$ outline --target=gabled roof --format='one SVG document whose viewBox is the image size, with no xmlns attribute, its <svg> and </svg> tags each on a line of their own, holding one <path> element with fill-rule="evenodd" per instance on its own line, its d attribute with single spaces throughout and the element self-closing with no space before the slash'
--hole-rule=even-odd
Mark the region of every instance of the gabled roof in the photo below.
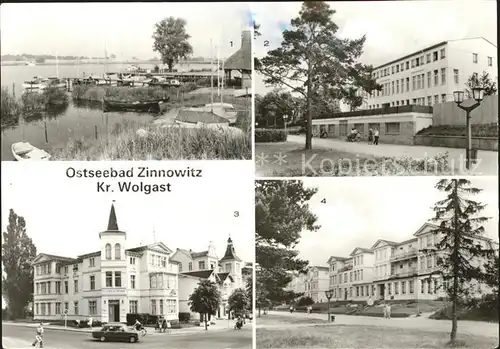
<svg viewBox="0 0 500 349">
<path fill-rule="evenodd" d="M 242 32 L 241 48 L 228 58 L 224 63 L 224 70 L 243 70 L 252 71 L 252 59 L 251 44 L 252 40 L 250 31 L 246 30 Z"/>
<path fill-rule="evenodd" d="M 58 261 L 72 263 L 76 262 L 79 260 L 74 258 L 55 255 L 43 253 L 39 253 L 33 260 L 31 263 L 32 265 L 44 262 L 53 261 Z"/>
<path fill-rule="evenodd" d="M 350 258 L 335 256 L 330 256 L 329 260 L 328 258 L 327 264 L 329 264 L 334 261 L 341 261 L 341 262 L 345 261 Z"/>
<path fill-rule="evenodd" d="M 371 248 L 371 250 L 372 250 L 378 247 L 378 245 L 382 242 L 386 243 L 386 244 L 391 246 L 399 244 L 396 242 L 383 239 L 378 239 L 375 243 Z"/>
<path fill-rule="evenodd" d="M 202 111 L 184 110 L 180 110 L 176 118 L 176 120 L 180 122 L 197 124 L 198 123 L 211 124 L 218 123 L 216 124 L 225 123 L 229 123 L 229 120 L 226 119 L 210 111 Z"/>
<path fill-rule="evenodd" d="M 178 251 L 184 254 L 188 257 L 194 259 L 203 257 L 208 256 L 208 252 L 210 251 L 193 252 L 194 251 L 178 248 L 177 248 L 176 252 Z"/>
<path fill-rule="evenodd" d="M 371 249 L 359 247 L 356 247 L 350 254 L 350 256 L 352 256 L 360 252 L 373 254 L 374 253 Z"/>
<path fill-rule="evenodd" d="M 417 236 L 421 235 L 426 231 L 424 230 L 429 229 L 434 230 L 439 228 L 439 226 L 430 222 L 427 222 L 425 223 L 412 235 Z"/>
<path fill-rule="evenodd" d="M 214 270 L 203 270 L 199 271 L 183 272 L 180 274 L 191 276 L 200 278 L 204 279 L 208 279 L 213 273 L 214 275 Z M 217 276 L 216 272 L 215 275 Z"/>
<path fill-rule="evenodd" d="M 418 238 L 412 238 L 407 240 L 406 240 L 397 244 L 398 246 L 406 244 L 411 242 L 415 242 L 418 241 Z"/>
<path fill-rule="evenodd" d="M 219 278 L 221 282 L 224 282 L 228 277 L 232 283 L 233 281 L 234 283 L 234 280 L 232 276 L 231 277 L 230 273 L 217 273 L 217 275 Z"/>
<path fill-rule="evenodd" d="M 161 242 L 156 242 L 158 243 L 148 244 L 150 245 L 141 246 L 133 248 L 128 249 L 125 251 L 135 252 L 139 252 L 147 250 L 162 250 L 166 253 L 171 254 L 172 252 L 165 244 Z"/>
<path fill-rule="evenodd" d="M 234 260 L 239 262 L 243 261 L 236 255 L 234 247 L 232 243 L 232 239 L 229 237 L 227 241 L 227 246 L 225 254 L 221 260 L 218 262 L 222 262 L 228 260 Z"/>
</svg>

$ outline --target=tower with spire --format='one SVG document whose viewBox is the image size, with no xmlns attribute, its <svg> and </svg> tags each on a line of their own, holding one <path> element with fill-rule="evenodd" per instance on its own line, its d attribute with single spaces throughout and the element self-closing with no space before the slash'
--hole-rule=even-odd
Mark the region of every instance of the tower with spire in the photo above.
<svg viewBox="0 0 500 349">
<path fill-rule="evenodd" d="M 235 281 L 235 288 L 243 287 L 242 282 L 242 271 L 243 263 L 241 259 L 237 255 L 231 237 L 229 236 L 225 253 L 221 260 L 219 261 L 220 271 L 223 273 L 229 273 Z"/>
<path fill-rule="evenodd" d="M 100 240 L 101 256 L 103 267 L 107 261 L 125 260 L 125 253 L 126 233 L 120 230 L 118 224 L 114 201 L 113 202 L 110 210 L 108 222 L 107 229 L 99 234 Z"/>
</svg>

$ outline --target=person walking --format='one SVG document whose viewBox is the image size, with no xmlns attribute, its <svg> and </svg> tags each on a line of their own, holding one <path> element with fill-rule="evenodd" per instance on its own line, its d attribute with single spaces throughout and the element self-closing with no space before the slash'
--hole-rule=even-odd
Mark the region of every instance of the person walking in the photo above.
<svg viewBox="0 0 500 349">
<path fill-rule="evenodd" d="M 377 129 L 375 129 L 374 134 L 374 140 L 373 144 L 376 145 L 380 144 L 379 143 L 379 130 Z"/>
<path fill-rule="evenodd" d="M 89 316 L 88 321 L 88 325 L 91 331 L 92 331 L 93 320 L 91 316 Z"/>
<path fill-rule="evenodd" d="M 391 319 L 391 307 L 390 303 L 388 303 L 386 304 L 387 318 L 390 319 Z"/>
<path fill-rule="evenodd" d="M 43 335 L 44 331 L 43 324 L 41 321 L 38 327 L 37 326 L 35 340 L 32 345 L 34 347 L 38 344 L 39 344 L 39 348 L 43 348 Z"/>
<path fill-rule="evenodd" d="M 166 328 L 167 334 L 170 334 L 171 332 L 171 323 L 168 321 L 166 321 Z"/>
<path fill-rule="evenodd" d="M 368 131 L 368 143 L 373 143 L 373 129 L 370 127 Z"/>
</svg>

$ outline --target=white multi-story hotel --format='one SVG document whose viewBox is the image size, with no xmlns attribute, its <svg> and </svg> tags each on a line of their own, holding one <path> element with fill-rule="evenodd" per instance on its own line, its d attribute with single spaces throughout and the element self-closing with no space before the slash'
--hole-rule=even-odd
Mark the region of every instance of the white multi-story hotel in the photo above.
<svg viewBox="0 0 500 349">
<path fill-rule="evenodd" d="M 390 300 L 435 299 L 446 296 L 445 291 L 438 286 L 444 281 L 440 277 L 431 274 L 437 271 L 437 258 L 439 251 L 431 254 L 422 252 L 423 249 L 433 249 L 442 238 L 434 231 L 439 227 L 430 223 L 426 223 L 414 234 L 414 238 L 401 242 L 396 242 L 380 239 L 370 248 L 356 248 L 349 257 L 341 257 L 331 256 L 327 262 L 329 266 L 329 287 L 333 292 L 333 301 L 350 300 L 366 300 L 370 297 L 374 300 Z M 493 249 L 498 250 L 498 244 L 490 239 L 483 237 L 471 237 L 485 249 Z M 476 284 L 477 290 L 480 291 L 486 285 Z M 482 263 L 478 259 L 475 263 Z"/>
<path fill-rule="evenodd" d="M 307 268 L 307 272 L 304 283 L 305 287 L 305 294 L 303 295 L 310 297 L 315 302 L 321 302 L 326 299 L 324 291 L 329 289 L 329 282 L 328 267 L 318 266 L 311 266 Z"/>
<path fill-rule="evenodd" d="M 161 242 L 134 248 L 126 249 L 126 233 L 119 230 L 114 206 L 112 204 L 107 229 L 100 233 L 100 250 L 73 258 L 52 255 L 41 253 L 35 258 L 32 264 L 34 268 L 34 319 L 61 320 L 66 313 L 68 319 L 84 319 L 90 316 L 95 320 L 106 322 L 126 322 L 126 313 L 146 313 L 165 316 L 169 320 L 178 320 L 178 262 L 171 259 L 172 251 Z"/>
<path fill-rule="evenodd" d="M 360 109 L 374 109 L 391 106 L 414 105 L 423 105 L 430 106 L 452 100 L 454 91 L 465 89 L 465 84 L 472 74 L 480 75 L 484 70 L 489 73 L 491 79 L 498 82 L 497 54 L 497 46 L 483 37 L 444 41 L 405 56 L 377 67 L 373 73 L 376 80 L 384 88 L 380 91 L 375 91 L 370 95 L 364 92 L 365 101 Z"/>
</svg>

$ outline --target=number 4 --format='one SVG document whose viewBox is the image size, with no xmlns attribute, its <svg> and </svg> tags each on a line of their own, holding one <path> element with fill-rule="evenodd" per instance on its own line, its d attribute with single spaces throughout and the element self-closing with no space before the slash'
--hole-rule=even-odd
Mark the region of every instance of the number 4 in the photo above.
<svg viewBox="0 0 500 349">
<path fill-rule="evenodd" d="M 323 198 L 321 201 L 321 203 L 326 204 L 326 198 Z"/>
</svg>

